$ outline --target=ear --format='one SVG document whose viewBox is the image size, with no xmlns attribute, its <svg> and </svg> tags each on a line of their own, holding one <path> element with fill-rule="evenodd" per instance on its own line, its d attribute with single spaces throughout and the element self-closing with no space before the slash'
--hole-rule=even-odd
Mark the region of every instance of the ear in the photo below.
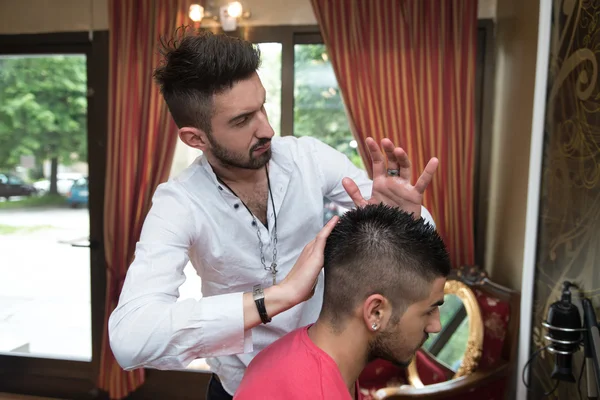
<svg viewBox="0 0 600 400">
<path fill-rule="evenodd" d="M 208 140 L 207 135 L 204 131 L 193 127 L 181 127 L 178 132 L 179 138 L 187 145 L 193 148 L 199 149 L 204 152 L 209 148 L 210 144 Z"/>
<path fill-rule="evenodd" d="M 367 298 L 363 304 L 363 316 L 364 322 L 368 331 L 375 332 L 385 329 L 390 318 L 392 310 L 389 301 L 383 296 L 379 294 L 373 294 Z"/>
</svg>

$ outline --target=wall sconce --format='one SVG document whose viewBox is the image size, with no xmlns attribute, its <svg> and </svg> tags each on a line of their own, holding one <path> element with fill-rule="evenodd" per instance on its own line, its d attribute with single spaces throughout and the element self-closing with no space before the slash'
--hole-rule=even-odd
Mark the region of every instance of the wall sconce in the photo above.
<svg viewBox="0 0 600 400">
<path fill-rule="evenodd" d="M 214 6 L 215 1 L 208 1 L 206 9 L 199 4 L 192 4 L 189 9 L 189 18 L 195 23 L 196 27 L 199 27 L 201 22 L 208 19 L 213 20 L 221 24 L 223 31 L 234 31 L 237 27 L 238 19 L 246 19 L 250 17 L 250 13 L 249 10 L 244 10 L 241 2 L 237 1 L 233 1 L 219 7 L 218 8 L 218 13 L 210 10 L 214 10 L 218 7 Z"/>
</svg>

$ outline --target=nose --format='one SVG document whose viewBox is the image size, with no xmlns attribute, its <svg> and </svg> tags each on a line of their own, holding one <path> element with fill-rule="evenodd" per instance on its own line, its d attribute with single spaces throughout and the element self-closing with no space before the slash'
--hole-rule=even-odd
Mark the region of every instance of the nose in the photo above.
<svg viewBox="0 0 600 400">
<path fill-rule="evenodd" d="M 437 317 L 430 322 L 426 329 L 426 333 L 436 333 L 440 332 L 442 327 L 441 325 L 441 321 L 438 315 Z"/>
<path fill-rule="evenodd" d="M 259 119 L 260 123 L 256 131 L 255 136 L 259 139 L 271 139 L 275 134 L 275 133 L 268 119 L 266 112 L 261 112 L 263 113 L 259 113 Z"/>
</svg>

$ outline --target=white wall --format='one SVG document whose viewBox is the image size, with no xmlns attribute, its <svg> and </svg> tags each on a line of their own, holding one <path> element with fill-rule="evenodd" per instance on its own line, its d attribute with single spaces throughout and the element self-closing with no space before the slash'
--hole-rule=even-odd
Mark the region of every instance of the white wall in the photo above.
<svg viewBox="0 0 600 400">
<path fill-rule="evenodd" d="M 489 184 L 488 223 L 487 227 L 484 265 L 493 280 L 512 289 L 520 290 L 523 263 L 525 232 L 525 220 L 528 185 L 539 185 L 539 181 L 530 183 L 528 175 L 536 65 L 539 5 L 537 0 L 503 0 L 498 3 L 496 18 L 495 57 L 495 76 L 493 121 Z"/>
</svg>

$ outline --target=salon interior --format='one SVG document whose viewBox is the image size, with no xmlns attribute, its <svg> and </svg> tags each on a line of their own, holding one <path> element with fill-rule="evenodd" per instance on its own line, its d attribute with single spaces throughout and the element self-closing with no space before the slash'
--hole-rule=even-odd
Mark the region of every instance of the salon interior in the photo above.
<svg viewBox="0 0 600 400">
<path fill-rule="evenodd" d="M 107 344 L 107 318 L 116 305 L 123 277 L 156 185 L 180 173 L 200 154 L 164 132 L 174 128 L 151 75 L 158 58 L 158 38 L 184 25 L 240 37 L 255 43 L 263 55 L 259 74 L 267 92 L 267 112 L 276 135 L 314 136 L 347 155 L 352 162 L 370 173 L 370 162 L 363 146 L 366 137 L 390 138 L 404 148 L 419 171 L 430 157 L 437 156 L 441 164 L 423 199 L 448 247 L 453 268 L 445 287 L 445 304 L 440 308 L 442 330 L 425 341 L 407 369 L 377 359 L 366 367 L 359 380 L 364 399 L 562 399 L 595 398 L 600 391 L 600 346 L 595 311 L 600 304 L 600 273 L 593 270 L 600 257 L 592 239 L 600 239 L 600 87 L 597 80 L 600 56 L 600 0 L 203 0 L 1 0 L 0 15 L 0 399 L 201 399 L 212 373 L 203 358 L 195 360 L 183 371 L 121 370 Z M 179 300 L 202 297 L 200 279 L 189 264 Z M 346 211 L 324 198 L 324 220 Z M 564 310 L 575 310 L 575 324 L 565 322 Z M 48 100 L 40 103 L 32 94 L 42 91 Z M 393 92 L 401 93 L 399 102 L 391 101 Z"/>
</svg>

